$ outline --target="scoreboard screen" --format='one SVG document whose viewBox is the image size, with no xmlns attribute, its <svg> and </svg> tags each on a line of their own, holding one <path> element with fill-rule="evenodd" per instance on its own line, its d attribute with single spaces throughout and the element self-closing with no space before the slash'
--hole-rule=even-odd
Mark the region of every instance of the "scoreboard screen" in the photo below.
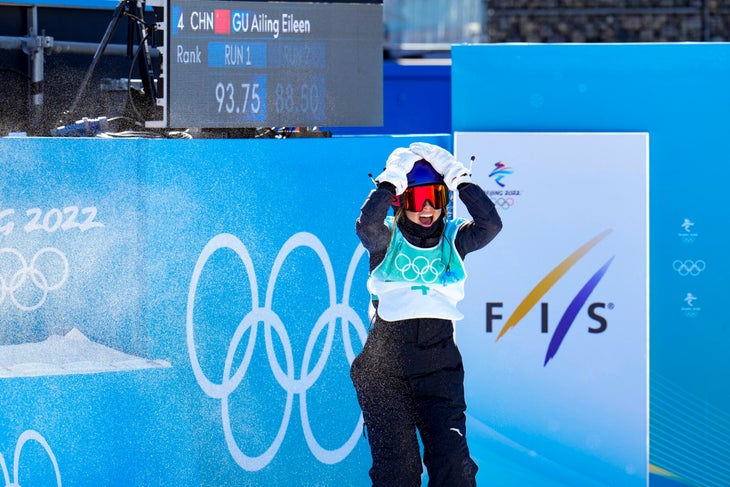
<svg viewBox="0 0 730 487">
<path fill-rule="evenodd" d="M 167 80 L 168 126 L 176 128 L 207 128 L 321 126 L 380 126 L 383 121 L 383 74 L 383 27 L 381 3 L 334 3 L 254 2 L 199 0 L 171 0 L 168 5 Z"/>
</svg>

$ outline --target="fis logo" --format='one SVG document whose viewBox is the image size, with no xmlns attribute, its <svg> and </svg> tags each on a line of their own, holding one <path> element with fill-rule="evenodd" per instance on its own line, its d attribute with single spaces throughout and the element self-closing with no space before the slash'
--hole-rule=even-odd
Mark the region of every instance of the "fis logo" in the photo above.
<svg viewBox="0 0 730 487">
<path fill-rule="evenodd" d="M 613 230 L 607 229 L 587 242 L 575 251 L 548 273 L 525 297 L 509 317 L 497 336 L 498 342 L 511 328 L 515 327 L 538 302 L 575 264 Z M 550 340 L 544 361 L 544 367 L 555 356 L 578 314 L 585 304 L 593 291 L 604 276 L 615 257 L 611 257 L 594 273 L 580 289 L 564 311 Z M 611 310 L 613 303 L 594 302 L 589 305 L 587 311 L 589 317 L 597 323 L 597 327 L 589 327 L 588 332 L 593 333 L 601 333 L 605 331 L 608 323 L 605 317 L 599 314 L 599 310 L 607 307 Z M 488 302 L 486 306 L 486 333 L 492 333 L 494 322 L 502 319 L 502 315 L 497 313 L 498 309 L 502 307 L 502 303 Z M 542 302 L 541 307 L 542 333 L 548 333 L 548 303 Z"/>
</svg>

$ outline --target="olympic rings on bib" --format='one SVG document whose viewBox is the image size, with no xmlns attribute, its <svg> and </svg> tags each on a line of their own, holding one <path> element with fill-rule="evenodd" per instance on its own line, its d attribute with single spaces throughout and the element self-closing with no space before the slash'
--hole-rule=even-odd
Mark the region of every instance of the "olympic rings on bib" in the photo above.
<svg viewBox="0 0 730 487">
<path fill-rule="evenodd" d="M 259 305 L 257 280 L 252 260 L 244 244 L 232 234 L 220 234 L 212 238 L 203 249 L 195 265 L 189 288 L 186 316 L 186 332 L 188 352 L 195 379 L 205 394 L 212 398 L 221 400 L 222 427 L 229 452 L 239 466 L 248 471 L 257 471 L 265 467 L 272 461 L 282 444 L 289 424 L 295 395 L 299 395 L 301 422 L 306 442 L 313 455 L 323 464 L 335 464 L 347 457 L 357 444 L 363 429 L 363 418 L 361 414 L 348 439 L 339 447 L 331 450 L 323 447 L 314 436 L 309 419 L 306 397 L 307 392 L 317 381 L 325 367 L 331 351 L 338 319 L 342 324 L 342 333 L 346 357 L 350 365 L 355 357 L 348 324 L 354 325 L 362 344 L 366 339 L 366 329 L 360 317 L 348 303 L 354 274 L 358 263 L 365 253 L 364 247 L 359 245 L 352 256 L 346 276 L 341 303 L 337 302 L 334 272 L 325 247 L 313 234 L 302 232 L 294 235 L 282 246 L 274 262 L 263 307 Z M 244 317 L 233 334 L 227 353 L 220 382 L 211 381 L 202 370 L 196 351 L 193 317 L 197 290 L 203 268 L 214 253 L 222 249 L 232 250 L 243 263 L 251 292 L 251 309 Z M 239 446 L 231 428 L 229 396 L 239 387 L 251 363 L 254 345 L 257 339 L 259 324 L 263 324 L 267 358 L 275 379 L 286 393 L 285 407 L 281 423 L 270 446 L 260 456 L 248 456 Z M 317 320 L 311 330 L 304 352 L 300 378 L 295 377 L 293 350 L 285 325 L 271 308 L 276 280 L 287 256 L 298 247 L 310 248 L 316 253 L 325 271 L 329 292 L 329 307 Z M 322 353 L 313 368 L 309 365 L 318 338 L 324 330 L 326 333 Z M 274 348 L 272 329 L 277 334 L 285 356 L 285 368 L 280 365 Z M 243 338 L 248 333 L 248 338 L 240 365 L 233 371 L 233 362 Z"/>
<path fill-rule="evenodd" d="M 411 260 L 406 254 L 400 253 L 395 257 L 394 263 L 395 267 L 401 274 L 404 280 L 411 282 L 417 281 L 429 284 L 435 283 L 446 267 L 439 257 L 431 261 L 424 256 L 418 256 Z"/>
</svg>

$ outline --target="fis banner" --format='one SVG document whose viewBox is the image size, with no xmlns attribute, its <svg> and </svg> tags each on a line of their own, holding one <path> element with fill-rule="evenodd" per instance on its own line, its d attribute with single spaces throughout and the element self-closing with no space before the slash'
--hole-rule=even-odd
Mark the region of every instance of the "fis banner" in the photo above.
<svg viewBox="0 0 730 487">
<path fill-rule="evenodd" d="M 496 204 L 504 224 L 503 232 L 485 249 L 466 257 L 469 278 L 462 308 L 466 318 L 457 324 L 457 340 L 465 359 L 470 446 L 480 467 L 479 480 L 488 485 L 514 486 L 529 485 L 554 486 L 646 485 L 648 474 L 647 420 L 648 398 L 648 134 L 637 133 L 455 133 L 455 156 L 468 164 L 473 155 L 473 179 L 484 188 Z M 457 216 L 467 216 L 459 200 L 454 209 Z"/>
</svg>

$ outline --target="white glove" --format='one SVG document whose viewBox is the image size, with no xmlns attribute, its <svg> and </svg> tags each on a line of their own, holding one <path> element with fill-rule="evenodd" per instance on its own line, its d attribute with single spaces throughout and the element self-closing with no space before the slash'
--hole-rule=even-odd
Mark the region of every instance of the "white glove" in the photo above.
<svg viewBox="0 0 730 487">
<path fill-rule="evenodd" d="M 462 163 L 455 160 L 452 164 L 447 167 L 445 172 L 443 175 L 445 184 L 450 191 L 456 191 L 459 185 L 463 183 L 467 183 L 471 182 L 471 175 L 466 167 Z"/>
<path fill-rule="evenodd" d="M 391 153 L 386 162 L 385 170 L 375 178 L 376 183 L 387 182 L 391 183 L 395 187 L 396 195 L 402 194 L 407 187 L 407 174 L 412 170 L 414 163 L 422 158 L 422 157 L 405 148 L 397 148 Z"/>
<path fill-rule="evenodd" d="M 429 162 L 436 171 L 443 175 L 445 183 L 450 191 L 455 191 L 459 185 L 465 182 L 471 182 L 471 175 L 466 167 L 460 162 L 448 151 L 438 146 L 422 142 L 416 142 L 409 146 L 410 151 L 420 156 Z"/>
<path fill-rule="evenodd" d="M 431 144 L 423 142 L 416 142 L 409 145 L 410 151 L 418 155 L 422 158 L 429 162 L 436 171 L 441 174 L 445 174 L 447 167 L 456 161 L 453 155 L 449 152 L 441 147 Z"/>
</svg>

